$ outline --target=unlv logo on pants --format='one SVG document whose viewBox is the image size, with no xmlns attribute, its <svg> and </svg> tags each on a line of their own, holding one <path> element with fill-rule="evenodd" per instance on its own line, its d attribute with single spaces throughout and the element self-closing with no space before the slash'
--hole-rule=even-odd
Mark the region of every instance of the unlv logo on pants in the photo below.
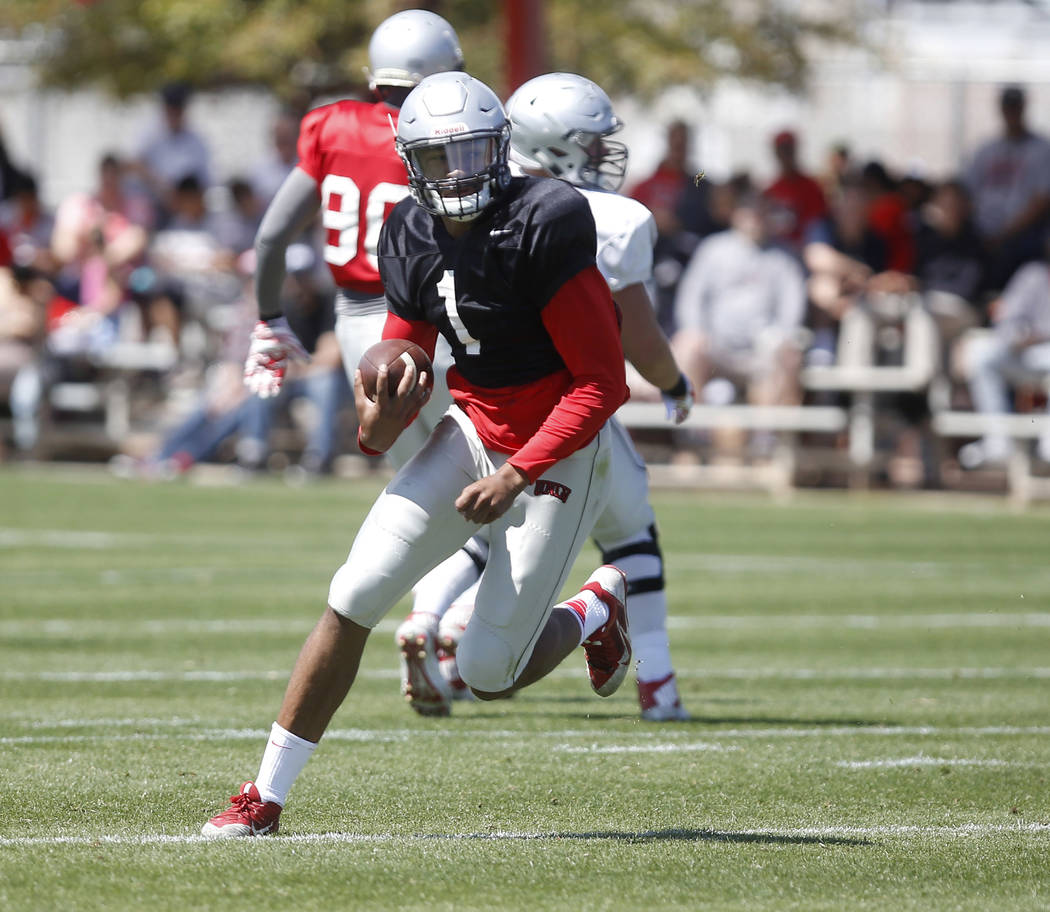
<svg viewBox="0 0 1050 912">
<path fill-rule="evenodd" d="M 567 501 L 571 493 L 571 489 L 563 484 L 547 480 L 540 479 L 536 482 L 534 490 L 534 495 L 539 496 L 544 494 L 548 494 L 557 498 L 564 503 Z"/>
</svg>

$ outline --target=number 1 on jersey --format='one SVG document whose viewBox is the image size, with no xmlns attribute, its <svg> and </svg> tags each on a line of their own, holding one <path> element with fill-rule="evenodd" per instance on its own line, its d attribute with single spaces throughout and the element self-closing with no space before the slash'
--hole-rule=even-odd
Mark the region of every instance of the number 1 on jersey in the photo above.
<svg viewBox="0 0 1050 912">
<path fill-rule="evenodd" d="M 467 355 L 480 355 L 480 341 L 471 336 L 466 328 L 458 311 L 453 272 L 447 269 L 437 285 L 437 290 L 444 304 L 446 313 L 458 340 L 465 347 Z"/>
</svg>

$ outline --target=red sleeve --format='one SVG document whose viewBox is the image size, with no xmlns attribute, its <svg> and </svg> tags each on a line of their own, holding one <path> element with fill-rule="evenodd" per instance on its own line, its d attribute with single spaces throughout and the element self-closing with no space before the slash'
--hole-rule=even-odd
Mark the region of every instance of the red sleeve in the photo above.
<svg viewBox="0 0 1050 912">
<path fill-rule="evenodd" d="M 419 345 L 433 361 L 438 333 L 437 327 L 426 321 L 408 321 L 388 311 L 381 339 L 407 339 Z"/>
<path fill-rule="evenodd" d="M 616 313 L 608 286 L 595 265 L 579 273 L 560 288 L 542 312 L 543 322 L 572 378 L 568 387 L 538 430 L 508 461 L 534 481 L 550 466 L 586 445 L 627 398 L 624 358 Z"/>
</svg>

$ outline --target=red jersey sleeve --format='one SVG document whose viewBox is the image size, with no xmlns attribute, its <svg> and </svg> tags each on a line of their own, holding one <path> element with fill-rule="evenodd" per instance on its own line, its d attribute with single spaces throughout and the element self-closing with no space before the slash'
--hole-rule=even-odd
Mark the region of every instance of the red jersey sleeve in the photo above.
<svg viewBox="0 0 1050 912">
<path fill-rule="evenodd" d="M 410 321 L 388 312 L 381 339 L 406 339 L 414 342 L 424 349 L 429 357 L 433 360 L 438 333 L 437 327 L 426 321 Z"/>
<path fill-rule="evenodd" d="M 542 312 L 543 322 L 571 376 L 571 382 L 537 431 L 508 461 L 533 482 L 550 466 L 586 445 L 627 398 L 624 359 L 616 311 L 607 284 L 595 265 L 585 269 L 561 286 Z"/>
</svg>

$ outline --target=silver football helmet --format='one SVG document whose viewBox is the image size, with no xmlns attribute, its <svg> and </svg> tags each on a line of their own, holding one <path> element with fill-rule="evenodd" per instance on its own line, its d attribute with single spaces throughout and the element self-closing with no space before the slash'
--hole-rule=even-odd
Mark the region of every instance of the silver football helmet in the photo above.
<svg viewBox="0 0 1050 912">
<path fill-rule="evenodd" d="M 524 168 L 544 170 L 575 185 L 614 191 L 622 185 L 626 171 L 628 152 L 625 145 L 607 138 L 622 127 L 605 92 L 591 80 L 571 73 L 550 73 L 533 78 L 516 90 L 507 103 L 507 113 L 511 126 L 512 160 Z"/>
<path fill-rule="evenodd" d="M 460 221 L 468 221 L 478 216 L 508 185 L 510 178 L 508 159 L 510 129 L 502 106 L 496 94 L 482 82 L 464 73 L 444 72 L 427 77 L 409 94 L 401 108 L 397 127 L 396 148 L 406 167 L 410 189 L 417 203 L 431 213 Z"/>
<path fill-rule="evenodd" d="M 370 66 L 366 71 L 371 89 L 375 91 L 378 86 L 412 87 L 433 73 L 464 69 L 464 61 L 458 37 L 450 24 L 441 16 L 425 10 L 413 9 L 397 13 L 384 20 L 375 30 L 368 45 Z"/>
</svg>

